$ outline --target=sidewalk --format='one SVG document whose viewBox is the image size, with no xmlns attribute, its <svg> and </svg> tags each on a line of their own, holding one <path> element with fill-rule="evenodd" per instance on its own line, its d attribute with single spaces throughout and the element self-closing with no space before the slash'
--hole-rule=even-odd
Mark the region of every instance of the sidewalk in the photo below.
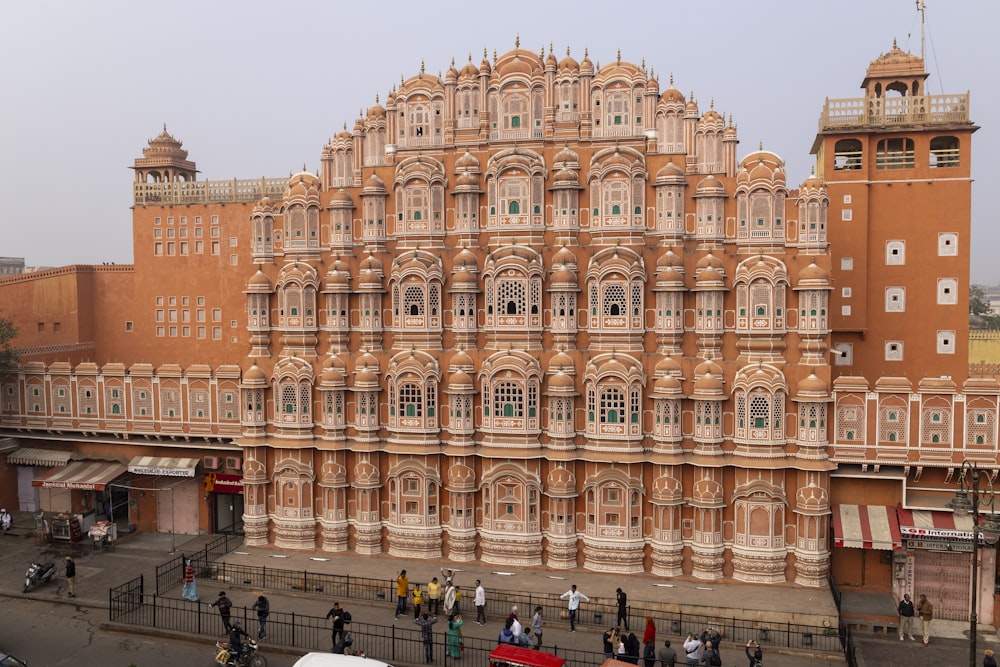
<svg viewBox="0 0 1000 667">
<path fill-rule="evenodd" d="M 810 608 L 829 604 L 829 591 L 674 580 L 668 581 L 672 588 L 663 588 L 664 579 L 640 575 L 623 576 L 576 570 L 567 572 L 538 569 L 511 569 L 477 564 L 463 564 L 457 569 L 456 582 L 464 592 L 463 606 L 469 619 L 463 631 L 473 636 L 494 640 L 508 609 L 490 608 L 489 624 L 483 628 L 471 622 L 472 587 L 476 578 L 481 579 L 488 592 L 503 590 L 527 594 L 537 592 L 563 593 L 573 583 L 594 600 L 613 599 L 615 589 L 620 586 L 629 594 L 630 602 L 668 598 L 683 605 L 687 601 L 746 609 L 758 605 L 764 609 Z M 12 533 L 0 537 L 0 596 L 22 597 L 23 573 L 31 559 L 58 560 L 58 578 L 25 595 L 35 599 L 107 610 L 108 589 L 143 574 L 151 591 L 156 566 L 170 558 L 172 541 L 176 553 L 197 551 L 213 537 L 142 533 L 127 536 L 107 552 L 92 552 L 89 544 L 82 546 L 77 557 L 77 598 L 67 598 L 61 557 L 69 552 L 69 545 L 36 546 L 31 534 L 34 522 L 29 515 L 18 515 Z M 407 569 L 410 582 L 426 584 L 448 562 L 398 559 L 385 555 L 360 557 L 355 554 L 293 553 L 272 548 L 241 548 L 224 558 L 228 562 L 293 570 L 305 570 L 393 579 L 400 569 Z M 963 664 L 968 651 L 967 623 L 934 621 L 930 646 L 924 648 L 920 642 L 899 642 L 897 636 L 855 635 L 860 665 L 869 667 L 922 664 Z M 543 645 L 600 650 L 601 627 L 582 626 L 577 634 L 570 634 L 565 620 L 547 617 Z M 263 591 L 269 598 L 273 609 L 323 617 L 332 605 L 331 597 L 292 592 Z M 412 617 L 393 619 L 393 602 L 363 604 L 339 599 L 358 621 L 411 628 Z M 764 642 L 767 667 L 800 667 L 804 664 L 845 664 L 843 656 L 784 652 Z M 231 583 L 224 584 L 202 580 L 197 583 L 201 599 L 207 603 L 225 589 L 238 608 L 250 606 L 261 591 Z M 724 640 L 722 650 L 726 665 L 743 665 L 743 647 Z M 978 653 L 987 648 L 1000 649 L 994 634 L 979 638 Z M 658 645 L 668 638 L 677 649 L 683 638 L 673 636 L 661 624 Z M 641 620 L 636 619 L 631 630 L 641 635 Z M 180 598 L 180 580 L 176 589 L 165 594 Z M 142 633 L 140 628 L 123 628 L 127 632 Z M 529 617 L 528 610 L 521 608 L 521 617 Z M 325 650 L 325 645 L 302 649 Z"/>
</svg>

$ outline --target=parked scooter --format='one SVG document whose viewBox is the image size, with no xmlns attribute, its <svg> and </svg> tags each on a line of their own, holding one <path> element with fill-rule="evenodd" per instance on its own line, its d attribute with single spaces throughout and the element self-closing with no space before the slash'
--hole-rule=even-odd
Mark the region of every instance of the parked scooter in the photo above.
<svg viewBox="0 0 1000 667">
<path fill-rule="evenodd" d="M 243 644 L 243 649 L 238 655 L 230 652 L 228 647 L 228 643 L 220 641 L 216 643 L 217 652 L 215 656 L 216 664 L 228 667 L 266 667 L 267 661 L 265 657 L 257 653 L 258 643 L 252 639 L 248 638 Z"/>
<path fill-rule="evenodd" d="M 23 592 L 27 592 L 33 588 L 52 579 L 56 571 L 56 567 L 53 561 L 48 561 L 43 563 L 37 562 L 32 562 L 27 570 L 25 574 L 25 582 Z"/>
</svg>

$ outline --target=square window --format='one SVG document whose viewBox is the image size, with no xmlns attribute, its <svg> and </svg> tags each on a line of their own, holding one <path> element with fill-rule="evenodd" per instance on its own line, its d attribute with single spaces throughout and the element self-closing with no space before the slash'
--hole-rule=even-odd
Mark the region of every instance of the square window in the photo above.
<svg viewBox="0 0 1000 667">
<path fill-rule="evenodd" d="M 853 257 L 842 257 L 841 260 L 841 270 L 848 271 L 853 270 Z"/>
<path fill-rule="evenodd" d="M 40 322 L 38 323 L 37 324 L 37 333 L 44 333 L 45 331 L 45 324 L 44 322 Z"/>
<path fill-rule="evenodd" d="M 125 331 L 128 332 L 133 332 L 134 330 L 134 322 L 132 321 L 126 321 L 125 324 Z"/>
<path fill-rule="evenodd" d="M 846 204 L 851 204 L 852 202 L 852 195 L 848 194 L 844 194 L 846 195 L 843 195 L 843 203 Z"/>
<path fill-rule="evenodd" d="M 885 344 L 885 361 L 903 361 L 903 345 L 902 341 L 887 341 Z"/>
<path fill-rule="evenodd" d="M 842 290 L 842 297 L 849 298 L 852 296 L 852 288 L 850 287 L 843 287 Z"/>
<path fill-rule="evenodd" d="M 842 209 L 841 217 L 842 221 L 852 221 L 853 216 L 852 213 L 852 209 Z"/>
<path fill-rule="evenodd" d="M 937 333 L 937 352 L 940 354 L 955 354 L 955 330 L 939 330 Z"/>
<path fill-rule="evenodd" d="M 838 343 L 833 346 L 835 365 L 841 366 L 850 365 L 853 363 L 853 343 Z"/>
<path fill-rule="evenodd" d="M 841 312 L 842 316 L 850 316 L 852 312 L 852 309 L 850 305 L 843 305 L 841 309 Z"/>
</svg>

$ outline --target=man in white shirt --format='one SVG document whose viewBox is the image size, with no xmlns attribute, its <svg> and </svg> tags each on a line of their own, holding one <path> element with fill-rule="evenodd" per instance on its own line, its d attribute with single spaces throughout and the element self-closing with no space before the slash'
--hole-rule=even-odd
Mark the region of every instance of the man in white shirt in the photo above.
<svg viewBox="0 0 1000 667">
<path fill-rule="evenodd" d="M 702 645 L 699 639 L 690 634 L 689 634 L 686 641 L 682 644 L 686 654 L 685 664 L 689 667 L 697 667 L 700 661 Z"/>
<path fill-rule="evenodd" d="M 521 622 L 519 620 L 517 614 L 518 610 L 518 606 L 513 606 L 510 615 L 512 622 L 511 630 L 515 636 L 521 635 L 523 631 Z"/>
<path fill-rule="evenodd" d="M 482 626 L 486 626 L 486 615 L 485 611 L 486 603 L 486 599 L 485 590 L 481 583 L 477 578 L 475 591 L 474 602 L 476 609 L 476 623 Z"/>
<path fill-rule="evenodd" d="M 589 602 L 589 598 L 584 594 L 577 590 L 577 586 L 573 584 L 570 590 L 560 596 L 561 599 L 568 599 L 568 609 L 571 631 L 575 633 L 575 620 L 581 599 Z"/>
</svg>

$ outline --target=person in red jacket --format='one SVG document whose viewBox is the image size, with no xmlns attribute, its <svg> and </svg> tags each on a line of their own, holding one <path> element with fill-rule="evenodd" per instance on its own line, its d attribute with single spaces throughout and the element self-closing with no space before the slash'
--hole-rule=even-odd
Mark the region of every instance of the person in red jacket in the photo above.
<svg viewBox="0 0 1000 667">
<path fill-rule="evenodd" d="M 642 640 L 643 644 L 643 657 L 647 667 L 651 667 L 650 657 L 655 662 L 655 653 L 656 629 L 654 621 L 651 616 L 646 616 L 646 624 Z"/>
</svg>

